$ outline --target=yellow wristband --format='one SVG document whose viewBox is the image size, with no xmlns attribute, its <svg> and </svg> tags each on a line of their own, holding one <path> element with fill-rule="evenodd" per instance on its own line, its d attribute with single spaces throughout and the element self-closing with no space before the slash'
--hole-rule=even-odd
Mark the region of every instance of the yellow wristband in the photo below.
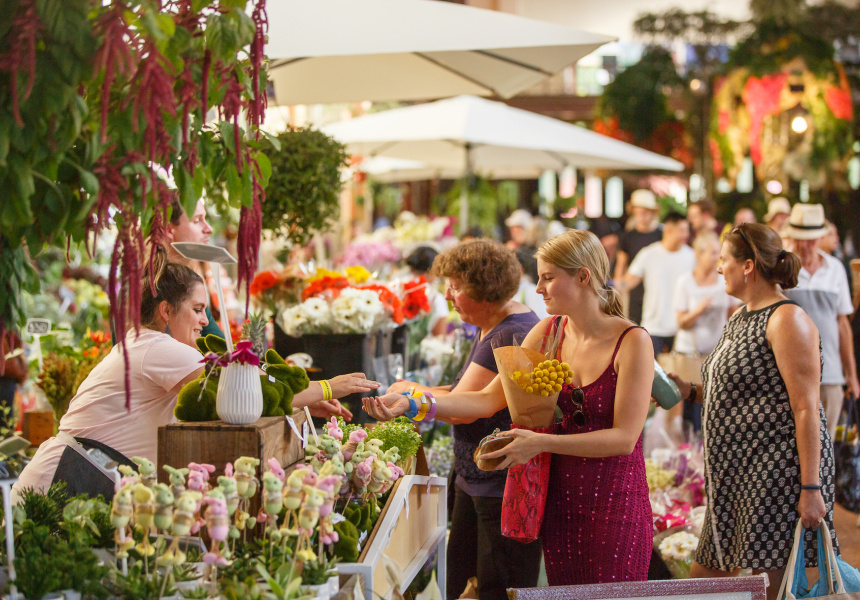
<svg viewBox="0 0 860 600">
<path fill-rule="evenodd" d="M 332 399 L 333 395 L 332 389 L 330 384 L 328 380 L 320 380 L 320 384 L 322 389 L 323 395 L 323 400 L 328 401 Z"/>
<path fill-rule="evenodd" d="M 427 414 L 430 407 L 430 403 L 425 395 L 421 394 L 421 400 L 422 404 L 414 420 L 415 421 L 422 421 Z"/>
</svg>

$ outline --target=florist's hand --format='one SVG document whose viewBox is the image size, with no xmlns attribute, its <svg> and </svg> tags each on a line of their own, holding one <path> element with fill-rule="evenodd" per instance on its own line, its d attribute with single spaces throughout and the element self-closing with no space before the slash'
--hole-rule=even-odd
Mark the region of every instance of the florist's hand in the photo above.
<svg viewBox="0 0 860 600">
<path fill-rule="evenodd" d="M 483 459 L 506 458 L 495 470 L 502 470 L 512 466 L 526 463 L 531 459 L 542 451 L 540 447 L 541 434 L 532 431 L 521 429 L 515 429 L 501 433 L 500 436 L 511 437 L 515 439 L 505 447 L 493 452 L 482 455 Z"/>
<path fill-rule="evenodd" d="M 803 526 L 807 529 L 817 529 L 821 520 L 826 514 L 826 506 L 822 494 L 820 490 L 801 490 L 798 506 L 798 510 Z"/>
<path fill-rule="evenodd" d="M 364 373 L 359 372 L 337 376 L 329 380 L 329 384 L 331 385 L 333 398 L 337 399 L 353 393 L 362 393 L 371 391 L 380 387 L 380 383 L 367 379 Z"/>
<path fill-rule="evenodd" d="M 387 389 L 386 394 L 390 394 L 395 393 L 399 394 L 405 392 L 407 392 L 417 385 L 416 383 L 404 380 L 398 380 Z"/>
<path fill-rule="evenodd" d="M 404 414 L 409 410 L 410 406 L 408 398 L 401 394 L 387 394 L 380 397 L 368 397 L 363 399 L 363 405 L 365 412 L 380 421 L 388 421 Z"/>
<path fill-rule="evenodd" d="M 345 421 L 350 422 L 353 416 L 349 410 L 336 399 L 326 401 L 319 401 L 308 406 L 311 416 L 329 419 L 333 416 L 341 416 Z"/>
<path fill-rule="evenodd" d="M 691 383 L 684 380 L 680 378 L 677 374 L 673 373 L 667 373 L 668 377 L 678 386 L 682 400 L 686 400 L 690 396 L 691 388 Z"/>
</svg>

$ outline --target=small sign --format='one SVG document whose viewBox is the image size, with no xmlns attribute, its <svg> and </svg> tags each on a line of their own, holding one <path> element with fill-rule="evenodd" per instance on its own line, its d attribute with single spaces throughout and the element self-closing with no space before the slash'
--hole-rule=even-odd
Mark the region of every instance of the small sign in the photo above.
<svg viewBox="0 0 860 600">
<path fill-rule="evenodd" d="M 26 328 L 27 333 L 34 335 L 45 335 L 51 331 L 51 321 L 40 318 L 32 318 L 27 321 Z"/>
<path fill-rule="evenodd" d="M 288 424 L 294 433 L 302 442 L 302 448 L 306 447 L 307 443 L 307 430 L 303 436 L 299 430 L 294 420 L 290 416 L 286 416 L 286 420 Z"/>
</svg>

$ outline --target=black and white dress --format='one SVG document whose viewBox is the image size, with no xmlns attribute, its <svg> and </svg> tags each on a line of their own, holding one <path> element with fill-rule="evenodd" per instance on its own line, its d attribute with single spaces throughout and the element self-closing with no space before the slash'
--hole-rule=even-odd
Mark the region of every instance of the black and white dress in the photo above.
<svg viewBox="0 0 860 600">
<path fill-rule="evenodd" d="M 704 567 L 721 570 L 744 568 L 772 570 L 785 568 L 792 548 L 801 485 L 795 423 L 785 383 L 777 367 L 775 356 L 766 339 L 766 329 L 769 318 L 779 305 L 793 302 L 783 301 L 756 311 L 739 310 L 728 322 L 717 346 L 703 364 L 703 420 L 708 508 L 696 559 Z M 835 549 L 839 553 L 832 521 L 834 494 L 834 463 L 832 442 L 827 429 L 825 415 L 821 408 L 820 438 L 821 442 L 820 481 L 827 510 L 826 521 L 832 535 Z M 807 530 L 805 542 L 806 566 L 817 565 L 817 535 Z"/>
</svg>

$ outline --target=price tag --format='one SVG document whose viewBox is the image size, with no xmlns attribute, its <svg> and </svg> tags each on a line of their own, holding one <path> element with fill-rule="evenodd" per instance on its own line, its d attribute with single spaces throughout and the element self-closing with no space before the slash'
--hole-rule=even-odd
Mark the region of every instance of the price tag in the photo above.
<svg viewBox="0 0 860 600">
<path fill-rule="evenodd" d="M 333 526 L 341 522 L 343 522 L 347 520 L 345 516 L 339 513 L 333 512 L 330 517 L 330 520 Z"/>
<path fill-rule="evenodd" d="M 44 335 L 50 332 L 51 328 L 51 323 L 48 319 L 32 318 L 28 320 L 26 327 L 26 332 L 32 335 Z"/>
<path fill-rule="evenodd" d="M 276 381 L 275 377 L 268 375 L 268 379 L 271 383 L 275 383 Z"/>
<path fill-rule="evenodd" d="M 361 532 L 360 536 L 358 541 L 359 545 L 362 544 L 367 537 L 368 535 L 368 530 L 367 532 L 366 530 Z"/>
<path fill-rule="evenodd" d="M 305 421 L 302 426 L 302 434 L 303 448 L 307 447 L 308 442 L 309 430 L 309 426 L 307 421 Z"/>
<path fill-rule="evenodd" d="M 306 447 L 307 444 L 306 431 L 304 436 L 300 432 L 294 420 L 290 416 L 286 416 L 286 420 L 292 430 L 297 437 L 302 440 L 302 448 Z"/>
</svg>

